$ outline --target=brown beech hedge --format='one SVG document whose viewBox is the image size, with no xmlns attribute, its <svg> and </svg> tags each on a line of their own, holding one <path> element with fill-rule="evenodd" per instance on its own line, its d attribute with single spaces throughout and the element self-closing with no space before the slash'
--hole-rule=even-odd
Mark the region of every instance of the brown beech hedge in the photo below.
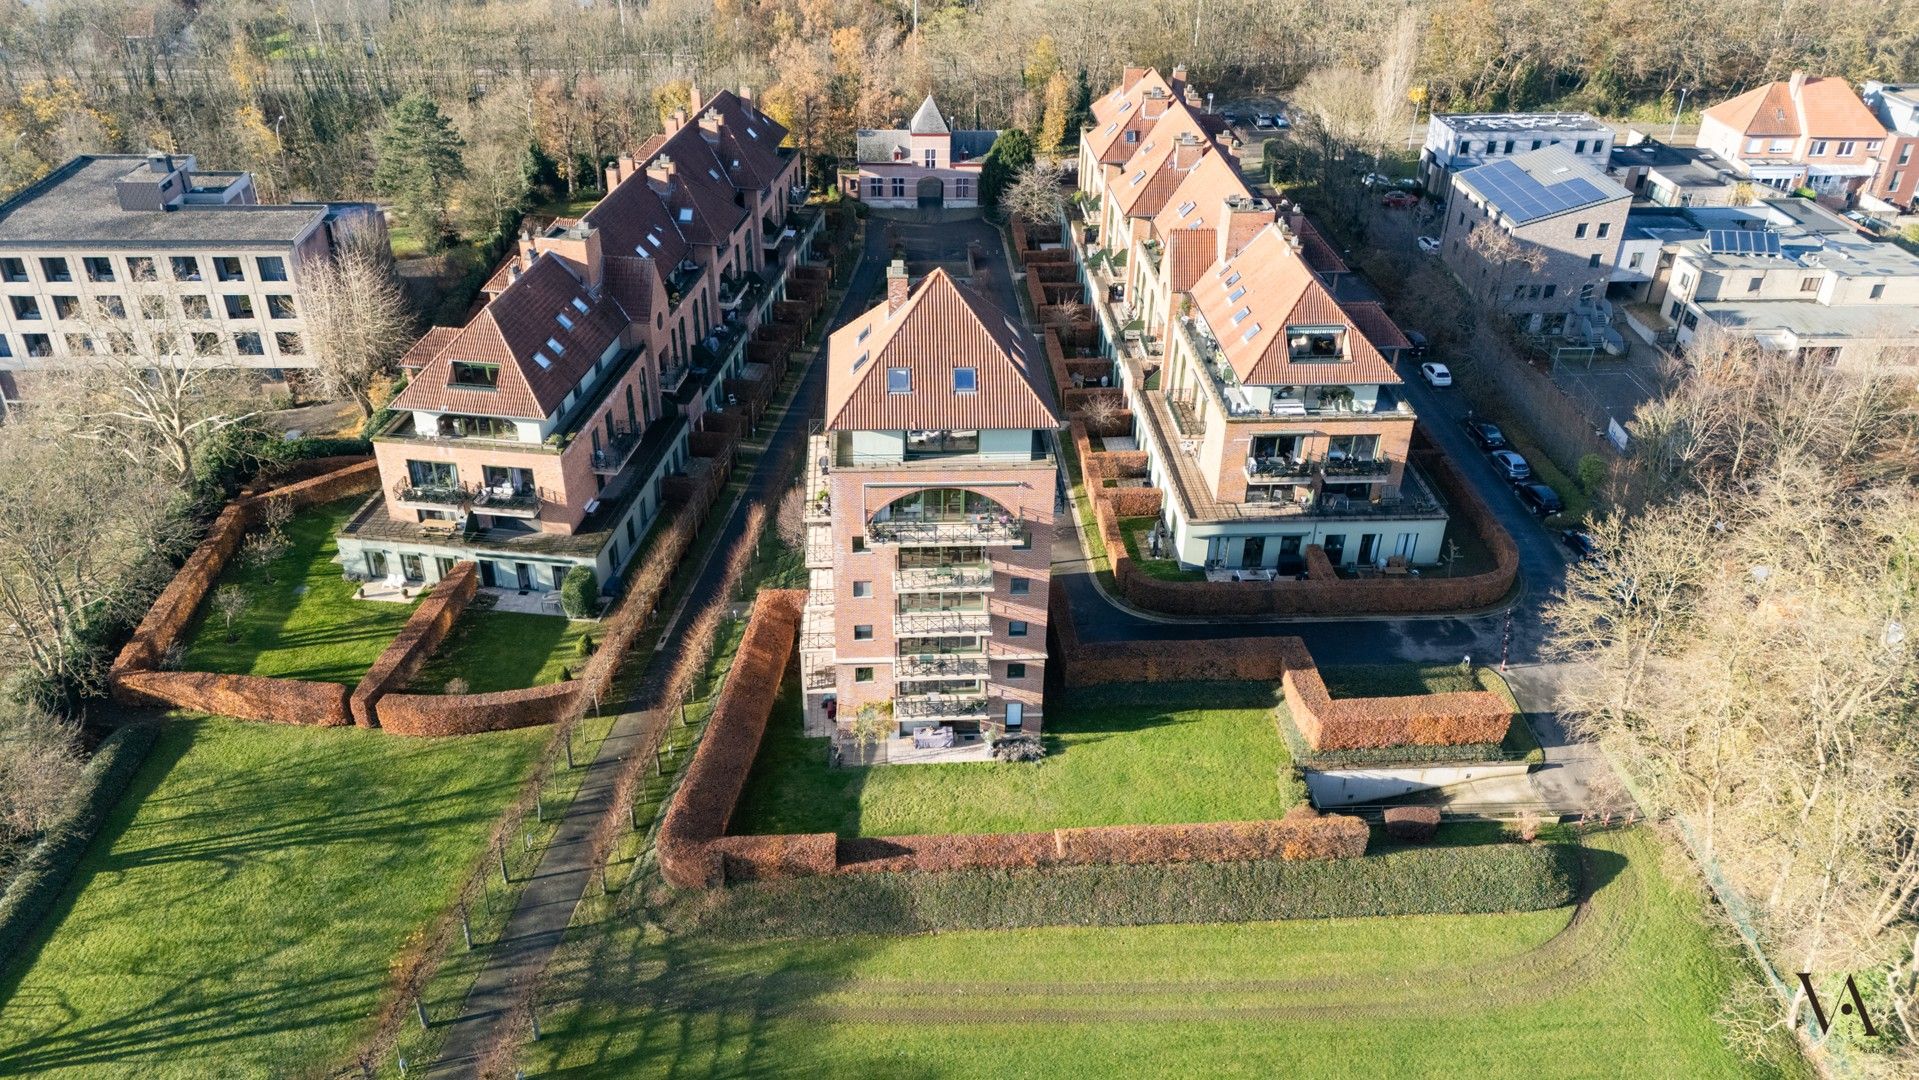
<svg viewBox="0 0 1919 1080">
<path fill-rule="evenodd" d="M 355 722 L 366 727 L 381 726 L 378 702 L 381 697 L 405 686 L 439 647 L 477 591 L 478 584 L 477 567 L 473 561 L 461 561 L 433 587 L 432 591 L 415 609 L 404 626 L 363 677 L 351 694 L 350 703 Z"/>
</svg>

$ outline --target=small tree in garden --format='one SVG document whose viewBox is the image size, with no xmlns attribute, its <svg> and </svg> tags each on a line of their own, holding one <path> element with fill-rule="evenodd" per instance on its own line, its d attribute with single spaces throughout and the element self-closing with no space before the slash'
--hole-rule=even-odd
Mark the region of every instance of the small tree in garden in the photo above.
<svg viewBox="0 0 1919 1080">
<path fill-rule="evenodd" d="M 854 737 L 862 747 L 870 748 L 876 746 L 891 736 L 895 728 L 892 704 L 888 702 L 876 702 L 863 705 L 855 715 L 852 731 Z"/>
<path fill-rule="evenodd" d="M 569 617 L 579 619 L 592 618 L 597 614 L 598 602 L 598 586 L 594 573 L 589 567 L 576 565 L 567 572 L 560 589 L 562 608 Z"/>
<path fill-rule="evenodd" d="M 291 545 L 285 531 L 293 516 L 294 508 L 287 499 L 272 499 L 265 504 L 260 525 L 244 542 L 243 557 L 248 564 L 261 570 L 268 583 L 274 583 L 273 564 L 287 552 Z"/>
<path fill-rule="evenodd" d="M 1008 213 L 1021 219 L 1029 225 L 1043 224 L 1056 221 L 1063 205 L 1060 168 L 1052 163 L 1035 162 L 1020 170 L 1000 197 L 1000 204 Z"/>
<path fill-rule="evenodd" d="M 1079 411 L 1090 433 L 1105 435 L 1116 422 L 1123 410 L 1120 404 L 1110 393 L 1100 393 L 1088 398 Z"/>
<path fill-rule="evenodd" d="M 250 605 L 251 597 L 241 585 L 227 584 L 219 587 L 212 596 L 212 608 L 222 621 L 226 642 L 231 643 L 238 639 L 233 626 Z"/>
</svg>

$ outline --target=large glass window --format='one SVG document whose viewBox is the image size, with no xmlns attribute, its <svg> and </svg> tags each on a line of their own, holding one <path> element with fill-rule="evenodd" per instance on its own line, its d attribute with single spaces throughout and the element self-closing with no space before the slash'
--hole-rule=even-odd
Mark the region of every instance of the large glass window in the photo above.
<svg viewBox="0 0 1919 1080">
<path fill-rule="evenodd" d="M 460 361 L 452 361 L 451 385 L 466 388 L 493 389 L 497 388 L 500 371 L 499 365 Z"/>
<path fill-rule="evenodd" d="M 903 496 L 881 510 L 875 520 L 931 521 L 956 521 L 975 520 L 994 515 L 1004 515 L 1008 512 L 997 502 L 973 492 L 957 489 L 928 489 Z"/>
<path fill-rule="evenodd" d="M 449 488 L 456 487 L 458 483 L 456 466 L 449 462 L 441 462 L 409 460 L 407 464 L 409 479 L 414 487 L 428 487 Z"/>
<path fill-rule="evenodd" d="M 979 434 L 978 430 L 956 431 L 908 431 L 906 438 L 906 451 L 909 458 L 954 454 L 973 454 L 979 452 Z"/>
</svg>

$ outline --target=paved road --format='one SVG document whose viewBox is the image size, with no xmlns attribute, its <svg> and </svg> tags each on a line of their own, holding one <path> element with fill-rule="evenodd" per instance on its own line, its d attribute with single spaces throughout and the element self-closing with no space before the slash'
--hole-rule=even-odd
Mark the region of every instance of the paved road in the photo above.
<svg viewBox="0 0 1919 1080">
<path fill-rule="evenodd" d="M 655 712 L 658 682 L 691 644 L 672 624 L 662 636 L 664 647 L 654 657 L 632 657 L 627 662 L 651 665 L 634 700 L 624 703 L 608 738 L 601 745 L 576 796 L 563 815 L 559 827 L 476 980 L 460 1017 L 448 1022 L 447 1041 L 430 1074 L 436 1077 L 474 1076 L 478 1058 L 498 1036 L 498 1026 L 524 986 L 539 975 L 562 940 L 574 909 L 592 880 L 590 836 L 608 806 L 620 764 L 628 749 L 671 716 Z M 789 479 L 761 468 L 752 474 L 718 538 L 712 543 L 676 620 L 699 610 L 734 584 L 726 579 L 727 553 L 745 541 L 746 510 L 756 502 L 776 503 Z M 771 434 L 762 461 L 771 462 L 806 438 L 808 421 L 819 412 L 825 386 L 826 364 L 815 362 L 808 366 L 796 395 Z M 869 230 L 864 259 L 832 324 L 841 325 L 882 278 L 884 250 L 879 230 Z"/>
</svg>

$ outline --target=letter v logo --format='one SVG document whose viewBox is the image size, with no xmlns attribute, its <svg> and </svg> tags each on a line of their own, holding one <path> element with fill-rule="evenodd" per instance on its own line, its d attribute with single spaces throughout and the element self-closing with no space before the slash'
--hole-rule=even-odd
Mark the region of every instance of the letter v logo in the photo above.
<svg viewBox="0 0 1919 1080">
<path fill-rule="evenodd" d="M 1842 1015 L 1857 1015 L 1866 1036 L 1877 1037 L 1877 1032 L 1865 1008 L 1862 997 L 1852 975 L 1847 975 L 1844 986 L 1850 1000 L 1841 1004 L 1839 1010 Z M 1813 986 L 1809 972 L 1801 972 L 1797 975 L 1823 1034 L 1831 1031 L 1831 1022 Z"/>
</svg>

